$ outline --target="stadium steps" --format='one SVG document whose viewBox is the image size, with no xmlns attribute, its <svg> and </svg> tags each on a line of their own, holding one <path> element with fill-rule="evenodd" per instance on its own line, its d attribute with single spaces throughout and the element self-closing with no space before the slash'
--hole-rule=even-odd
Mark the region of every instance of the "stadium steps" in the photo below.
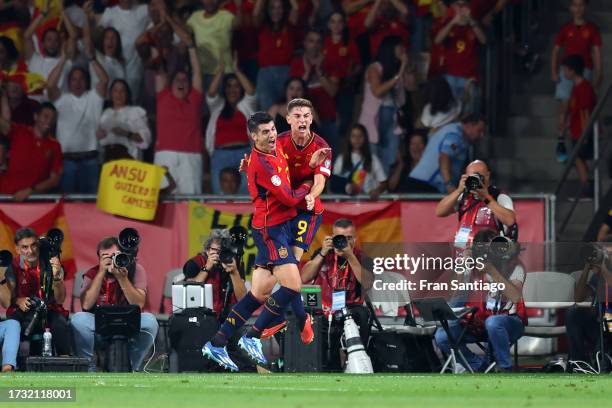
<svg viewBox="0 0 612 408">
<path fill-rule="evenodd" d="M 508 108 L 510 113 L 506 125 L 506 135 L 492 138 L 489 150 L 496 159 L 492 166 L 496 174 L 496 180 L 501 187 L 512 192 L 531 193 L 544 192 L 552 194 L 565 167 L 556 161 L 555 149 L 558 132 L 558 103 L 553 96 L 555 87 L 550 78 L 550 56 L 554 43 L 554 37 L 560 26 L 571 18 L 559 2 L 546 1 L 542 6 L 546 11 L 546 17 L 540 20 L 540 34 L 532 40 L 542 57 L 540 69 L 530 77 L 518 76 L 514 79 L 513 92 Z M 612 0 L 592 0 L 589 7 L 589 18 L 599 26 L 602 33 L 604 68 L 604 79 L 608 84 L 612 79 L 609 74 L 612 63 Z M 563 235 L 558 238 L 564 240 L 580 240 L 593 215 L 592 201 L 580 202 Z M 558 204 L 556 211 L 556 220 L 558 228 L 571 207 L 571 202 Z M 575 191 L 579 186 L 576 173 L 572 170 L 566 187 L 568 191 Z M 602 116 L 604 122 L 612 124 L 612 100 L 609 100 Z M 609 184 L 606 167 L 601 166 L 604 190 Z"/>
</svg>

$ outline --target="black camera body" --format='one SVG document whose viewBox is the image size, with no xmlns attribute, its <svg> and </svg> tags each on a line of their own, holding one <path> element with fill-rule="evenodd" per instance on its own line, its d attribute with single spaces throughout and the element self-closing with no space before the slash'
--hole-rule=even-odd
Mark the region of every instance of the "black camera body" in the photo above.
<svg viewBox="0 0 612 408">
<path fill-rule="evenodd" d="M 24 331 L 24 336 L 28 337 L 32 332 L 36 326 L 39 321 L 41 317 L 47 310 L 47 306 L 45 302 L 41 298 L 37 297 L 29 297 L 29 312 L 33 313 L 32 317 Z"/>
<path fill-rule="evenodd" d="M 55 228 L 51 228 L 45 236 L 39 238 L 39 243 L 41 256 L 50 258 L 59 257 L 61 254 L 61 248 L 64 238 L 64 234 L 61 229 Z"/>
<path fill-rule="evenodd" d="M 1 250 L 0 253 L 0 267 L 8 267 L 12 264 L 13 256 L 11 252 L 7 250 Z"/>
<path fill-rule="evenodd" d="M 332 239 L 332 244 L 334 248 L 338 250 L 342 250 L 348 247 L 348 238 L 344 235 L 334 235 Z"/>
<path fill-rule="evenodd" d="M 222 246 L 219 255 L 220 262 L 224 264 L 231 264 L 234 259 L 238 261 L 242 256 L 244 252 L 244 248 L 247 240 L 248 234 L 247 230 L 241 226 L 235 226 L 229 229 L 229 239 L 224 239 L 221 244 Z"/>
<path fill-rule="evenodd" d="M 475 173 L 473 174 L 468 176 L 465 181 L 465 192 L 469 193 L 483 188 L 485 180 L 484 176 L 479 173 Z"/>
<path fill-rule="evenodd" d="M 581 248 L 580 252 L 580 256 L 584 262 L 594 265 L 600 265 L 604 262 L 608 268 L 608 269 L 612 269 L 612 260 L 607 250 L 601 245 L 597 243 L 590 243 Z"/>
</svg>

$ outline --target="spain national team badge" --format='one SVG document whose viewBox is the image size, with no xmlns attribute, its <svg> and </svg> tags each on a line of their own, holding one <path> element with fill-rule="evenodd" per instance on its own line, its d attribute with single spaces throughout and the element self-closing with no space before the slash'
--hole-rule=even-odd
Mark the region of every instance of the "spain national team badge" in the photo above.
<svg viewBox="0 0 612 408">
<path fill-rule="evenodd" d="M 283 246 L 281 246 L 278 251 L 280 258 L 284 259 L 288 257 L 288 249 Z"/>
</svg>

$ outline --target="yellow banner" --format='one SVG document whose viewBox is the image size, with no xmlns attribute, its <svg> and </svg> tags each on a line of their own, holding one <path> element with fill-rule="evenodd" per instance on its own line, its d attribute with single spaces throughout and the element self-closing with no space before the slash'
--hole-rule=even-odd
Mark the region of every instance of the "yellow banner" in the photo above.
<svg viewBox="0 0 612 408">
<path fill-rule="evenodd" d="M 149 221 L 154 219 L 158 203 L 160 185 L 166 170 L 159 166 L 133 160 L 118 160 L 103 164 L 97 198 L 97 207 L 105 212 L 138 220 Z"/>
<path fill-rule="evenodd" d="M 232 227 L 240 225 L 247 229 L 248 233 L 247 241 L 244 250 L 243 260 L 246 274 L 250 276 L 257 252 L 257 249 L 254 243 L 250 226 L 252 216 L 251 212 L 238 214 L 218 211 L 211 207 L 192 201 L 189 204 L 189 225 L 188 229 L 189 237 L 189 256 L 194 256 L 202 251 L 204 245 L 213 229 L 228 229 Z"/>
</svg>

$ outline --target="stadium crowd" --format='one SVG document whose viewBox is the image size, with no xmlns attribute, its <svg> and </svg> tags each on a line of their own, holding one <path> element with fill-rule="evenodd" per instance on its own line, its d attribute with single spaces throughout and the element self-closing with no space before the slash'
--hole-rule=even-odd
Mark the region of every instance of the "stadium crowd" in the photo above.
<svg viewBox="0 0 612 408">
<path fill-rule="evenodd" d="M 467 146 L 483 134 L 481 111 L 484 69 L 481 63 L 485 45 L 496 42 L 498 17 L 505 7 L 520 9 L 520 0 L 485 0 L 406 1 L 394 0 L 257 0 L 192 0 L 139 2 L 135 0 L 57 0 L 13 1 L 0 4 L 0 66 L 2 70 L 2 146 L 0 150 L 0 192 L 21 200 L 37 193 L 96 193 L 101 163 L 120 158 L 143 160 L 165 166 L 176 183 L 171 193 L 184 194 L 214 193 L 221 194 L 246 193 L 246 180 L 233 173 L 249 146 L 245 120 L 257 109 L 270 112 L 279 132 L 287 130 L 285 102 L 303 96 L 312 100 L 316 111 L 315 129 L 334 150 L 334 179 L 329 191 L 341 194 L 395 192 L 448 191 L 441 185 L 458 182 L 459 173 L 443 164 L 441 180 L 433 181 L 439 166 L 437 155 L 427 152 L 428 138 L 448 140 L 444 153 L 452 155 L 452 167 L 463 167 Z M 481 124 L 478 134 L 469 135 L 469 124 Z M 461 127 L 459 121 L 465 114 L 475 114 Z M 32 154 L 43 160 L 23 160 Z"/>
</svg>

